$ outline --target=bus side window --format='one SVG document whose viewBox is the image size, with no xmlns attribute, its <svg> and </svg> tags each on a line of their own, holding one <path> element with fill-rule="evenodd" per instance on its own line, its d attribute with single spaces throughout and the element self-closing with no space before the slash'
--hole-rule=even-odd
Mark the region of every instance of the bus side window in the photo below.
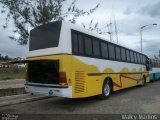
<svg viewBox="0 0 160 120">
<path fill-rule="evenodd" d="M 92 39 L 89 37 L 85 37 L 85 51 L 86 55 L 91 56 L 92 56 L 93 51 L 92 50 Z"/>
<path fill-rule="evenodd" d="M 146 59 L 144 55 L 143 58 L 143 64 L 146 64 Z"/>
<path fill-rule="evenodd" d="M 115 46 L 111 44 L 108 45 L 109 49 L 109 58 L 111 59 L 115 59 Z"/>
<path fill-rule="evenodd" d="M 99 41 L 95 39 L 93 39 L 93 54 L 95 57 L 99 57 L 100 55 L 100 48 Z"/>
<path fill-rule="evenodd" d="M 137 54 L 138 63 L 140 63 L 140 54 Z"/>
<path fill-rule="evenodd" d="M 142 65 L 143 62 L 142 55 L 140 55 L 140 62 Z"/>
<path fill-rule="evenodd" d="M 116 46 L 116 60 L 121 60 L 121 58 L 120 47 Z"/>
<path fill-rule="evenodd" d="M 131 62 L 134 62 L 134 55 L 133 51 L 130 51 Z"/>
<path fill-rule="evenodd" d="M 73 31 L 72 38 L 72 47 L 73 53 L 78 54 L 78 43 L 77 34 L 74 32 Z"/>
<path fill-rule="evenodd" d="M 134 52 L 135 63 L 138 63 L 137 56 L 138 55 Z"/>
<path fill-rule="evenodd" d="M 80 55 L 84 55 L 84 44 L 83 35 L 82 34 L 78 34 L 78 38 L 79 46 L 79 53 Z"/>
<path fill-rule="evenodd" d="M 122 61 L 126 61 L 126 53 L 124 48 L 121 48 L 121 55 Z"/>
<path fill-rule="evenodd" d="M 129 50 L 126 50 L 127 60 L 129 63 L 131 61 L 130 57 L 130 53 Z"/>
<path fill-rule="evenodd" d="M 101 42 L 101 52 L 102 58 L 108 58 L 108 44 L 104 42 Z"/>
</svg>

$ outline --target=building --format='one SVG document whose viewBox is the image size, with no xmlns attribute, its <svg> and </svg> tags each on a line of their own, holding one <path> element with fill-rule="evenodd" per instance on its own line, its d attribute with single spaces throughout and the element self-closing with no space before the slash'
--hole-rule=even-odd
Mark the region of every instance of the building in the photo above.
<svg viewBox="0 0 160 120">
<path fill-rule="evenodd" d="M 0 68 L 11 68 L 15 67 L 15 65 L 8 62 L 0 62 Z"/>
</svg>

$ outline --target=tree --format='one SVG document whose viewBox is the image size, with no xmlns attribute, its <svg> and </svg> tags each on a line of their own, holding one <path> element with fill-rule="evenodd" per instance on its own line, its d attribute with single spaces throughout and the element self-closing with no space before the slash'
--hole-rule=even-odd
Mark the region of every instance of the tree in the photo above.
<svg viewBox="0 0 160 120">
<path fill-rule="evenodd" d="M 29 28 L 32 28 L 49 23 L 49 22 L 65 20 L 69 21 L 75 24 L 78 17 L 92 14 L 99 6 L 101 4 L 97 4 L 94 8 L 92 8 L 87 11 L 84 10 L 79 8 L 80 7 L 76 6 L 76 1 L 78 0 L 73 0 L 69 5 L 68 8 L 65 8 L 65 4 L 68 4 L 67 1 L 68 0 L 0 0 L 0 3 L 4 5 L 3 6 L 1 13 L 6 13 L 8 9 L 9 11 L 7 14 L 5 25 L 2 26 L 5 28 L 7 28 L 9 22 L 12 20 L 14 21 L 15 28 L 17 28 L 12 32 L 20 34 L 19 35 L 19 37 L 11 36 L 8 37 L 18 42 L 21 45 L 26 45 L 28 41 L 29 35 Z"/>
<path fill-rule="evenodd" d="M 3 56 L 4 55 L 0 54 L 0 60 L 5 61 L 12 59 L 7 55 Z"/>
<path fill-rule="evenodd" d="M 8 55 L 7 54 L 5 57 L 4 55 L 4 61 L 10 60 L 9 59 Z"/>
<path fill-rule="evenodd" d="M 93 18 L 88 25 L 87 25 L 83 23 L 82 22 L 83 27 L 89 30 L 94 31 L 92 30 L 97 30 L 98 31 L 99 30 L 98 26 L 98 22 L 95 22 L 94 24 Z"/>
</svg>

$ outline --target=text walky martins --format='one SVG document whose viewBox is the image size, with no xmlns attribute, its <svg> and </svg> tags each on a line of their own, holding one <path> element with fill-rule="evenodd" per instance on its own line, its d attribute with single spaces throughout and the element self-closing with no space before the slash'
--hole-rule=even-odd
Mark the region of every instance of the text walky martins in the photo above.
<svg viewBox="0 0 160 120">
<path fill-rule="evenodd" d="M 122 120 L 158 120 L 158 116 L 156 115 L 151 114 L 153 115 L 150 114 L 123 114 L 122 116 Z"/>
</svg>

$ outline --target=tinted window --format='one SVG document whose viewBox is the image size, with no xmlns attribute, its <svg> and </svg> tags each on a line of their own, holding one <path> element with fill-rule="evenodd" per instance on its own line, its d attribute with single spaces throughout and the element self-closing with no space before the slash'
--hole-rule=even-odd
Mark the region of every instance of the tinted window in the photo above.
<svg viewBox="0 0 160 120">
<path fill-rule="evenodd" d="M 141 54 L 140 57 L 141 63 L 143 63 L 143 59 Z"/>
<path fill-rule="evenodd" d="M 121 60 L 120 47 L 116 47 L 116 58 L 117 60 Z"/>
<path fill-rule="evenodd" d="M 129 50 L 126 50 L 127 60 L 129 63 L 130 61 L 130 54 Z"/>
<path fill-rule="evenodd" d="M 125 49 L 123 48 L 121 48 L 121 57 L 124 62 L 126 60 L 126 56 Z"/>
<path fill-rule="evenodd" d="M 135 52 L 134 54 L 135 62 L 137 63 L 138 62 L 137 58 L 137 54 Z"/>
<path fill-rule="evenodd" d="M 55 23 L 51 23 L 34 28 L 36 29 L 31 30 L 30 34 L 30 38 L 29 49 L 30 51 L 34 50 L 45 49 L 45 48 L 58 47 L 60 35 L 61 26 L 61 22 L 53 22 Z"/>
<path fill-rule="evenodd" d="M 78 34 L 79 47 L 79 54 L 84 54 L 84 43 L 83 36 L 80 34 Z"/>
<path fill-rule="evenodd" d="M 72 43 L 73 51 L 74 53 L 78 53 L 78 42 L 77 35 L 78 34 L 74 33 L 72 35 Z"/>
<path fill-rule="evenodd" d="M 146 64 L 146 58 L 147 57 L 143 56 L 143 64 Z"/>
<path fill-rule="evenodd" d="M 34 61 L 29 62 L 28 67 L 28 74 L 29 82 L 35 83 L 48 84 L 59 84 L 59 61 L 57 60 L 37 60 L 36 62 Z"/>
<path fill-rule="evenodd" d="M 140 54 L 137 54 L 138 63 L 140 63 Z"/>
<path fill-rule="evenodd" d="M 103 42 L 101 42 L 101 51 L 102 57 L 107 58 L 108 58 L 108 44 Z"/>
<path fill-rule="evenodd" d="M 91 38 L 87 37 L 85 37 L 85 51 L 86 55 L 92 55 L 92 42 Z"/>
<path fill-rule="evenodd" d="M 100 48 L 99 41 L 94 39 L 93 42 L 93 52 L 94 56 L 100 56 Z"/>
<path fill-rule="evenodd" d="M 131 62 L 134 62 L 134 53 L 131 51 L 130 50 Z"/>
<path fill-rule="evenodd" d="M 115 59 L 115 49 L 114 45 L 110 44 L 108 44 L 109 50 L 109 58 L 111 59 Z"/>
</svg>

